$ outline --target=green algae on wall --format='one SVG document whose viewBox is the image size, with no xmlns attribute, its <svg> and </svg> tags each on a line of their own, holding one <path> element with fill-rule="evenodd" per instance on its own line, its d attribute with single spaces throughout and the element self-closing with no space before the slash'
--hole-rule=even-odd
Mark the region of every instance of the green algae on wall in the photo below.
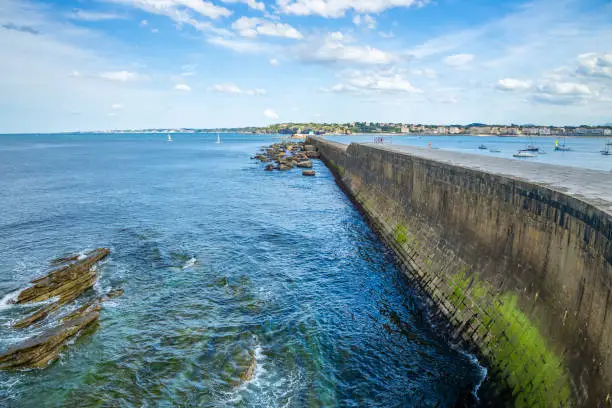
<svg viewBox="0 0 612 408">
<path fill-rule="evenodd" d="M 491 340 L 484 346 L 493 367 L 504 375 L 508 384 L 512 388 L 516 407 L 531 407 L 548 406 L 553 407 L 568 406 L 570 398 L 569 378 L 562 362 L 547 345 L 546 341 L 536 326 L 520 309 L 515 295 L 506 293 L 497 294 L 491 285 L 478 279 L 475 275 L 468 276 L 465 272 L 458 272 L 450 277 L 451 294 L 449 299 L 453 305 L 459 309 L 467 307 L 482 310 L 479 329 L 481 335 L 488 336 Z"/>
</svg>

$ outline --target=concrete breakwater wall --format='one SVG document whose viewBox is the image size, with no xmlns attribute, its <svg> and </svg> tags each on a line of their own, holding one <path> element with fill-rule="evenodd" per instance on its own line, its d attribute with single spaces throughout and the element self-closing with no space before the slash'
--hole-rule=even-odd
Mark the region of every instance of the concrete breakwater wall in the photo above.
<svg viewBox="0 0 612 408">
<path fill-rule="evenodd" d="M 339 182 L 358 204 L 389 246 L 394 249 L 408 274 L 423 288 L 454 327 L 454 333 L 467 344 L 475 345 L 488 362 L 495 378 L 511 390 L 514 406 L 610 406 L 612 402 L 612 316 L 607 316 L 612 309 L 612 204 L 603 199 L 577 198 L 557 187 L 438 159 L 427 149 L 402 149 L 362 144 L 343 145 L 318 138 L 309 138 Z M 585 183 L 611 182 L 612 176 L 594 172 L 586 177 Z M 555 170 L 553 166 L 523 163 L 537 174 Z M 581 169 L 568 171 L 572 176 Z"/>
</svg>

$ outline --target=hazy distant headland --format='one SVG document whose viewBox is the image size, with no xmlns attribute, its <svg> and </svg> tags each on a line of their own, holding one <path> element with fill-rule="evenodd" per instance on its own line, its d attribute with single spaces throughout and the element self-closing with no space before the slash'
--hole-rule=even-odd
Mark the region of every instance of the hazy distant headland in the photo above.
<svg viewBox="0 0 612 408">
<path fill-rule="evenodd" d="M 443 125 L 373 122 L 351 122 L 349 123 L 286 123 L 276 124 L 264 127 L 220 128 L 166 128 L 136 129 L 103 131 L 103 133 L 197 133 L 226 132 L 256 134 L 284 134 L 289 135 L 298 134 L 323 135 L 327 134 L 342 135 L 347 135 L 364 133 L 446 135 L 483 135 L 516 136 L 587 136 L 612 137 L 612 123 L 600 126 L 551 126 L 527 124 L 523 125 L 491 125 L 479 123 L 474 123 L 466 125 Z"/>
</svg>

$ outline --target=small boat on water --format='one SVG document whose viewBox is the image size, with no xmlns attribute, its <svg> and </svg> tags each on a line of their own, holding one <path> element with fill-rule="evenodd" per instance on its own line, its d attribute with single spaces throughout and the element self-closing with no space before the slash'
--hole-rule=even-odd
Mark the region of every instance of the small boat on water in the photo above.
<svg viewBox="0 0 612 408">
<path fill-rule="evenodd" d="M 501 149 L 497 148 L 492 148 L 488 150 L 492 153 L 501 153 L 502 151 Z"/>
<path fill-rule="evenodd" d="M 539 152 L 540 149 L 536 146 L 532 145 L 529 145 L 524 149 L 520 151 L 535 152 Z"/>
<path fill-rule="evenodd" d="M 221 144 L 220 134 L 218 132 L 216 144 Z"/>
<path fill-rule="evenodd" d="M 565 140 L 564 141 L 562 145 L 559 144 L 559 140 L 557 138 L 555 141 L 555 146 L 554 150 L 557 151 L 571 151 L 570 147 L 566 145 Z"/>
<path fill-rule="evenodd" d="M 607 144 L 606 143 L 604 150 L 601 151 L 601 154 L 607 156 L 608 156 L 612 155 L 612 152 L 609 147 L 611 145 Z"/>
<path fill-rule="evenodd" d="M 483 150 L 487 150 L 487 146 L 482 144 L 478 147 L 478 149 Z"/>
<path fill-rule="evenodd" d="M 173 142 L 173 139 L 171 135 L 169 134 L 166 136 L 168 137 L 167 141 L 169 142 Z"/>
<path fill-rule="evenodd" d="M 525 150 L 521 150 L 519 151 L 513 155 L 513 157 L 520 158 L 532 158 L 537 157 L 537 155 L 531 151 Z"/>
</svg>

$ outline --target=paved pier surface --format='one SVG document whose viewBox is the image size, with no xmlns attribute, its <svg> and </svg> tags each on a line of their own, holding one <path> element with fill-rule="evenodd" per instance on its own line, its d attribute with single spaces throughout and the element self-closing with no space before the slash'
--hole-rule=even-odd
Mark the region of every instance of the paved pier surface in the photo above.
<svg viewBox="0 0 612 408">
<path fill-rule="evenodd" d="M 449 151 L 423 148 L 401 145 L 384 145 L 369 143 L 363 143 L 366 145 L 392 151 L 405 152 L 415 156 L 442 162 L 471 169 L 485 171 L 489 173 L 502 175 L 506 177 L 523 180 L 553 189 L 583 200 L 612 215 L 612 172 L 601 171 L 531 162 L 527 159 L 520 159 L 516 160 Z M 610 166 L 612 169 L 612 157 L 610 157 Z"/>
</svg>

